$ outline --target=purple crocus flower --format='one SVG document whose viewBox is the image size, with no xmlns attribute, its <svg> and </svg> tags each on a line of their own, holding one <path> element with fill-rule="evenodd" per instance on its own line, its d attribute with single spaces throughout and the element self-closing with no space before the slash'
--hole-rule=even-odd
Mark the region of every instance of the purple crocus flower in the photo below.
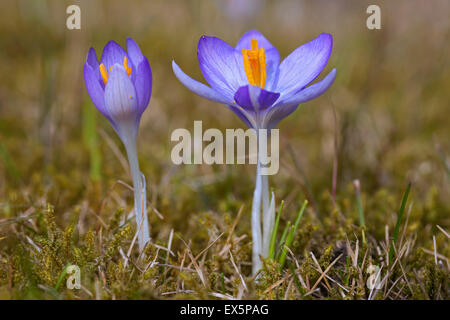
<svg viewBox="0 0 450 320">
<path fill-rule="evenodd" d="M 138 230 L 139 247 L 141 251 L 149 240 L 149 233 L 146 208 L 145 189 L 145 179 L 139 168 L 136 145 L 136 140 L 140 121 L 142 114 L 147 107 L 151 96 L 152 84 L 152 74 L 149 62 L 133 39 L 127 37 L 127 52 L 119 45 L 113 41 L 108 42 L 104 49 L 99 63 L 95 50 L 90 47 L 84 67 L 84 75 L 86 87 L 93 104 L 110 122 L 124 144 L 126 149 L 133 181 L 135 198 L 135 211 Z"/>
<path fill-rule="evenodd" d="M 210 86 L 201 83 L 193 79 L 184 73 L 173 60 L 172 64 L 173 70 L 178 79 L 190 90 L 207 99 L 225 104 L 234 112 L 250 127 L 257 129 L 272 129 L 284 118 L 293 112 L 299 104 L 313 99 L 324 93 L 332 84 L 336 76 L 336 69 L 332 70 L 322 81 L 309 85 L 322 71 L 326 65 L 332 49 L 332 36 L 324 33 L 313 40 L 297 48 L 280 63 L 280 53 L 259 31 L 251 30 L 243 35 L 234 48 L 219 38 L 214 37 L 202 36 L 199 41 L 197 51 L 200 68 L 204 77 Z"/>
<path fill-rule="evenodd" d="M 129 135 L 136 138 L 140 119 L 142 114 L 147 107 L 150 99 L 152 87 L 152 74 L 149 62 L 146 57 L 142 55 L 139 47 L 133 39 L 127 38 L 127 52 L 119 45 L 113 41 L 109 41 L 104 49 L 99 63 L 94 49 L 90 47 L 84 67 L 84 76 L 87 90 L 92 101 L 99 111 L 109 120 L 116 131 L 123 140 Z"/>
<path fill-rule="evenodd" d="M 332 36 L 324 33 L 313 40 L 297 48 L 280 63 L 280 55 L 277 50 L 262 34 L 255 30 L 251 30 L 243 35 L 234 48 L 219 38 L 202 36 L 198 44 L 197 53 L 201 71 L 209 86 L 195 80 L 184 73 L 173 60 L 172 64 L 173 70 L 178 79 L 189 89 L 195 93 L 207 99 L 227 105 L 234 112 L 251 128 L 258 130 L 265 129 L 273 129 L 284 118 L 293 112 L 300 104 L 316 98 L 325 92 L 332 84 L 336 76 L 336 69 L 332 70 L 324 79 L 311 85 L 312 81 L 319 75 L 326 65 L 332 51 Z M 269 254 L 270 240 L 275 219 L 275 205 L 274 194 L 269 200 L 269 189 L 268 176 L 262 173 L 260 155 L 258 149 L 258 158 L 256 180 L 252 208 L 252 218 L 253 274 L 257 273 L 262 267 L 262 258 L 267 258 Z M 261 211 L 264 219 L 261 224 Z"/>
</svg>

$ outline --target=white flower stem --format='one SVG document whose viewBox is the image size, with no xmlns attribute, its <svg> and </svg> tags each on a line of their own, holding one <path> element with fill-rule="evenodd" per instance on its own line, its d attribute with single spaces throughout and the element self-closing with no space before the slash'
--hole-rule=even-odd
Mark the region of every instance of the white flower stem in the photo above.
<svg viewBox="0 0 450 320">
<path fill-rule="evenodd" d="M 258 136 L 258 157 L 257 164 L 256 183 L 252 207 L 252 225 L 253 247 L 253 253 L 252 257 L 253 261 L 253 266 L 252 270 L 254 275 L 261 269 L 262 265 L 261 257 L 263 258 L 267 258 L 269 253 L 270 243 L 275 217 L 275 200 L 273 195 L 270 203 L 269 190 L 269 186 L 268 175 L 262 175 L 262 169 L 259 141 L 259 134 Z M 261 214 L 263 219 L 261 224 Z"/>
<path fill-rule="evenodd" d="M 262 253 L 261 216 L 261 207 L 262 185 L 262 181 L 260 171 L 260 163 L 258 159 L 257 167 L 256 180 L 253 200 L 252 207 L 252 250 L 252 270 L 253 276 L 260 270 L 262 266 L 262 262 L 260 256 Z"/>
<path fill-rule="evenodd" d="M 262 257 L 267 258 L 269 251 L 269 247 L 271 235 L 271 223 L 272 219 L 270 210 L 269 209 L 269 195 L 268 176 L 263 174 L 261 178 L 262 180 L 262 195 L 263 211 L 262 209 L 263 217 L 263 237 L 262 241 L 263 245 L 262 252 Z"/>
<path fill-rule="evenodd" d="M 124 142 L 129 162 L 133 183 L 134 192 L 134 196 L 136 223 L 138 231 L 138 236 L 139 250 L 142 252 L 147 242 L 150 241 L 149 230 L 146 206 L 146 200 L 145 179 L 142 173 L 140 172 L 137 154 L 136 139 L 127 139 Z"/>
</svg>

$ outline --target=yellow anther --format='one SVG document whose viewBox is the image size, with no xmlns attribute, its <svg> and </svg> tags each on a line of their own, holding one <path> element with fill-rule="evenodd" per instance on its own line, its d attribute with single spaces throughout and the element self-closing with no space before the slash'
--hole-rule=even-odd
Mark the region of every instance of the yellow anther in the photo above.
<svg viewBox="0 0 450 320">
<path fill-rule="evenodd" d="M 106 85 L 108 78 L 108 73 L 104 64 L 102 63 L 99 67 L 101 75 L 105 85 Z"/>
<path fill-rule="evenodd" d="M 106 68 L 104 64 L 102 63 L 99 67 L 101 75 L 105 85 L 107 84 L 108 78 L 109 76 Z M 128 76 L 130 76 L 132 72 L 132 68 L 128 66 L 127 62 L 127 58 L 125 55 L 123 64 Z M 112 71 L 113 67 L 114 66 L 110 66 L 110 72 Z"/>
<path fill-rule="evenodd" d="M 253 51 L 257 51 L 258 49 L 258 43 L 256 39 L 251 39 L 251 50 Z"/>
<path fill-rule="evenodd" d="M 127 65 L 127 58 L 125 55 L 123 64 L 126 71 L 128 75 L 129 76 L 130 76 L 132 72 L 132 68 Z"/>
<path fill-rule="evenodd" d="M 264 48 L 258 48 L 258 43 L 256 39 L 251 39 L 251 49 L 242 49 L 244 68 L 249 84 L 258 86 L 264 88 L 266 80 L 266 72 L 265 53 Z"/>
</svg>

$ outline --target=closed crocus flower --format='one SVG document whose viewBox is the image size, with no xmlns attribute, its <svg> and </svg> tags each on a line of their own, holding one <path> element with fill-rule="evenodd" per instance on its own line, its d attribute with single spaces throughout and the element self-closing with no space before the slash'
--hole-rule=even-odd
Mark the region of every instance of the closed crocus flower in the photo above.
<svg viewBox="0 0 450 320">
<path fill-rule="evenodd" d="M 108 42 L 103 51 L 100 61 L 99 63 L 94 48 L 90 48 L 84 67 L 84 75 L 87 90 L 94 104 L 101 113 L 109 120 L 116 131 L 123 140 L 132 137 L 136 138 L 141 116 L 149 103 L 152 87 L 152 75 L 150 65 L 146 57 L 143 56 L 136 42 L 132 38 L 127 38 L 127 52 L 119 45 L 113 41 Z"/>
<path fill-rule="evenodd" d="M 147 59 L 141 52 L 140 48 L 133 39 L 127 38 L 127 52 L 119 45 L 113 41 L 108 42 L 104 49 L 99 63 L 95 50 L 91 48 L 88 53 L 84 69 L 84 75 L 86 87 L 92 102 L 97 108 L 110 122 L 124 144 L 127 152 L 133 181 L 135 197 L 135 211 L 138 231 L 139 246 L 141 251 L 149 240 L 149 234 L 145 200 L 145 180 L 139 169 L 136 146 L 136 140 L 140 121 L 142 114 L 147 107 L 151 96 L 152 84 L 152 75 L 150 65 Z"/>
<path fill-rule="evenodd" d="M 313 40 L 297 48 L 280 63 L 280 55 L 276 48 L 260 33 L 255 30 L 251 30 L 242 36 L 234 48 L 219 38 L 202 36 L 199 41 L 197 51 L 198 59 L 201 71 L 209 86 L 195 80 L 184 73 L 173 60 L 172 64 L 173 70 L 178 79 L 189 89 L 195 93 L 209 100 L 225 104 L 251 128 L 258 130 L 275 128 L 279 122 L 293 112 L 301 104 L 322 95 L 331 86 L 336 76 L 335 68 L 321 81 L 311 84 L 325 67 L 330 56 L 332 48 L 332 35 L 323 33 Z M 269 200 L 269 189 L 268 176 L 262 174 L 260 156 L 258 153 L 258 159 L 256 179 L 252 210 L 253 275 L 257 273 L 262 267 L 262 258 L 267 258 L 269 254 L 270 237 L 272 233 L 275 215 L 274 195 Z M 261 224 L 261 211 L 264 219 Z"/>
<path fill-rule="evenodd" d="M 280 55 L 278 51 L 262 34 L 255 30 L 251 30 L 242 36 L 234 48 L 219 38 L 214 37 L 202 36 L 198 44 L 197 53 L 201 71 L 209 86 L 195 80 L 184 73 L 174 61 L 172 62 L 173 70 L 178 79 L 189 89 L 195 93 L 207 99 L 225 104 L 231 109 L 250 127 L 256 128 L 272 129 L 284 118 L 293 112 L 299 104 L 309 101 L 323 94 L 332 84 L 336 75 L 336 69 L 332 70 L 322 81 L 308 85 L 319 75 L 326 65 L 332 49 L 332 36 L 324 33 L 313 40 L 297 48 L 280 63 Z"/>
</svg>

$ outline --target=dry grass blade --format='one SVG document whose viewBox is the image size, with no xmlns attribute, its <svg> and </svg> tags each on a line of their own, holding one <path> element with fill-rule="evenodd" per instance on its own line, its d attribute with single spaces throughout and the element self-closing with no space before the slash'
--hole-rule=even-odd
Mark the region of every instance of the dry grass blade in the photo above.
<svg viewBox="0 0 450 320">
<path fill-rule="evenodd" d="M 425 248 L 422 248 L 422 250 L 426 253 L 434 256 L 435 255 L 440 259 L 444 261 L 446 261 L 449 271 L 450 269 L 450 259 L 443 255 L 437 252 L 432 251 Z"/>
<path fill-rule="evenodd" d="M 17 223 L 22 221 L 26 221 L 37 217 L 40 215 L 38 214 L 35 215 L 23 217 L 20 217 L 7 220 L 4 220 L 0 221 L 0 227 L 3 226 L 5 226 L 11 224 Z"/>
<path fill-rule="evenodd" d="M 433 241 L 434 253 L 434 257 L 435 265 L 439 264 L 438 263 L 437 254 L 436 237 L 434 236 L 433 236 Z"/>
<path fill-rule="evenodd" d="M 193 255 L 189 246 L 181 237 L 177 235 L 178 238 L 183 242 L 187 249 L 187 253 L 200 279 L 201 280 L 204 287 L 207 288 L 207 284 L 202 270 L 198 264 L 195 257 Z"/>
<path fill-rule="evenodd" d="M 311 251 L 310 253 L 313 260 L 316 265 L 317 269 L 318 269 L 319 273 L 323 273 L 323 271 L 320 265 L 315 256 Z M 329 290 L 331 289 L 331 287 L 326 278 L 325 279 L 325 283 Z M 314 290 L 314 288 L 310 289 L 313 290 Z"/>
<path fill-rule="evenodd" d="M 123 168 L 127 174 L 127 176 L 130 176 L 130 171 L 127 160 L 120 150 L 119 148 L 112 138 L 101 128 L 99 130 L 99 134 L 103 137 L 107 144 L 110 148 L 115 156 L 116 156 Z"/>
<path fill-rule="evenodd" d="M 448 238 L 450 238 L 450 237 L 449 233 L 444 230 L 441 226 L 437 225 L 435 226 Z"/>
<path fill-rule="evenodd" d="M 318 286 L 322 279 L 324 279 L 325 276 L 328 272 L 334 265 L 343 255 L 344 254 L 340 254 L 325 270 L 326 271 L 323 271 L 318 279 L 311 289 L 310 292 L 313 292 L 316 287 Z M 329 284 L 328 285 L 330 288 Z"/>
<path fill-rule="evenodd" d="M 226 300 L 236 300 L 233 296 L 226 294 L 224 294 L 216 292 L 211 292 L 210 295 L 214 297 Z"/>
<path fill-rule="evenodd" d="M 247 291 L 248 290 L 243 276 L 239 269 L 238 268 L 236 264 L 233 256 L 231 252 L 232 251 L 229 251 L 230 259 L 234 268 L 238 274 L 239 276 L 244 289 Z"/>
<path fill-rule="evenodd" d="M 264 291 L 264 294 L 266 294 L 270 292 L 275 288 L 282 284 L 284 281 L 285 283 L 286 277 L 284 277 L 273 284 L 268 288 Z"/>
<path fill-rule="evenodd" d="M 144 220 L 142 220 L 136 231 L 129 248 L 127 252 L 126 258 L 124 264 L 125 268 L 131 255 L 132 248 L 133 248 L 136 241 L 138 237 L 140 231 L 143 226 Z M 142 250 L 139 254 L 139 258 L 142 255 L 145 250 L 147 246 L 151 244 L 150 242 L 151 241 L 147 242 Z"/>
<path fill-rule="evenodd" d="M 221 233 L 219 236 L 210 243 L 207 246 L 207 247 L 202 250 L 195 258 L 195 260 L 198 260 L 202 255 L 203 254 L 207 252 L 209 248 L 210 248 L 222 237 L 224 233 Z M 190 267 L 192 265 L 193 261 L 187 266 Z"/>
<path fill-rule="evenodd" d="M 232 236 L 237 225 L 241 218 L 243 213 L 244 205 L 241 205 L 241 206 L 238 212 L 237 216 L 234 221 L 228 235 L 224 245 L 223 248 L 219 254 L 219 255 L 224 256 L 228 251 L 230 247 L 230 243 L 232 238 Z"/>
</svg>

